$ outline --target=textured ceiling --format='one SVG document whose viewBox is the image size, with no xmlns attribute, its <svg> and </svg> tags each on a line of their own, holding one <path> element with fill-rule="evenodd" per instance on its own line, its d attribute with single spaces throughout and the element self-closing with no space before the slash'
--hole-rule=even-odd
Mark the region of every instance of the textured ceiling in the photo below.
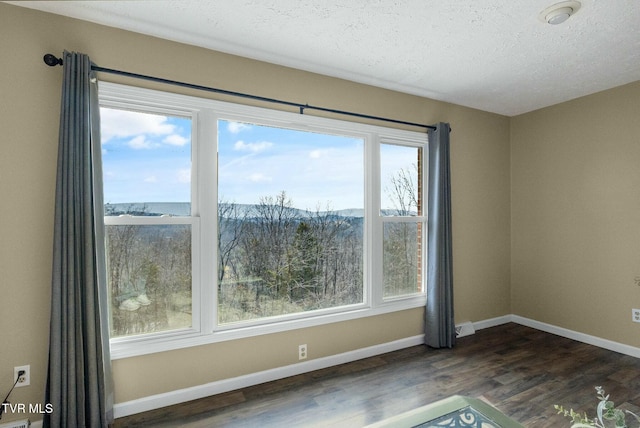
<svg viewBox="0 0 640 428">
<path fill-rule="evenodd" d="M 11 3 L 261 60 L 512 116 L 627 83 L 640 80 L 640 0 L 583 0 L 580 10 L 562 25 L 552 26 L 537 19 L 540 12 L 558 0 L 203 0 L 161 1 L 24 1 Z"/>
</svg>

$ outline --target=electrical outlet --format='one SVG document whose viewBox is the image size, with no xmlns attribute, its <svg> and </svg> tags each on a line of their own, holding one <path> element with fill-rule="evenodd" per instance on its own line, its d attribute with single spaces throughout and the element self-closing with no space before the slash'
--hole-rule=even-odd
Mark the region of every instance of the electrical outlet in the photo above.
<svg viewBox="0 0 640 428">
<path fill-rule="evenodd" d="M 16 387 L 22 387 L 30 385 L 30 365 L 25 365 L 21 366 L 14 367 L 14 383 L 17 379 Z M 20 371 L 25 371 L 20 377 L 18 376 Z"/>
<path fill-rule="evenodd" d="M 303 360 L 307 358 L 307 346 L 306 344 L 302 344 L 300 345 L 299 346 L 299 360 Z"/>
<path fill-rule="evenodd" d="M 635 322 L 640 323 L 640 309 L 632 309 L 632 321 Z"/>
</svg>

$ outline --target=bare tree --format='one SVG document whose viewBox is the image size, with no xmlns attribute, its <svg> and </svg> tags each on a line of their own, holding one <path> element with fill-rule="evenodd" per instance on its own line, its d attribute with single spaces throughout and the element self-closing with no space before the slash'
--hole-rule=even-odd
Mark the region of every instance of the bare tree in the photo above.
<svg viewBox="0 0 640 428">
<path fill-rule="evenodd" d="M 419 240 L 417 223 L 404 223 L 385 223 L 383 251 L 384 255 L 385 292 L 391 294 L 399 294 L 415 291 L 417 283 Z M 417 182 L 419 176 L 417 164 L 412 164 L 413 171 L 403 168 L 397 171 L 389 180 L 386 190 L 396 209 L 396 214 L 400 216 L 412 216 L 418 214 L 418 209 L 420 205 Z"/>
<path fill-rule="evenodd" d="M 280 293 L 281 282 L 279 279 L 284 265 L 283 256 L 283 249 L 286 248 L 287 235 L 286 231 L 292 223 L 291 215 L 289 210 L 290 204 L 283 191 L 277 198 L 269 197 L 260 198 L 260 203 L 254 206 L 246 224 L 246 232 L 243 237 L 242 242 L 244 252 L 247 258 L 245 269 L 248 274 L 266 279 L 268 285 L 276 294 Z"/>
<path fill-rule="evenodd" d="M 293 208 L 293 204 L 284 191 L 273 197 L 264 197 L 254 206 L 247 207 L 241 215 L 233 215 L 230 210 L 220 222 L 234 231 L 222 231 L 219 263 L 225 266 L 233 266 L 234 280 L 227 279 L 219 294 L 221 306 L 220 315 L 226 319 L 242 319 L 270 316 L 353 303 L 362 302 L 362 221 L 344 218 L 328 208 L 323 211 L 318 208 L 312 213 Z M 237 223 L 229 222 L 232 217 Z"/>
<path fill-rule="evenodd" d="M 235 265 L 233 255 L 240 244 L 245 230 L 246 211 L 234 203 L 228 203 L 221 199 L 218 203 L 218 280 L 219 284 L 224 280 L 228 270 L 231 270 L 237 277 L 237 268 Z"/>
<path fill-rule="evenodd" d="M 112 335 L 118 336 L 136 333 L 156 332 L 180 323 L 179 327 L 184 327 L 190 320 L 189 316 L 180 317 L 180 312 L 187 314 L 191 311 L 191 229 L 185 225 L 114 225 L 106 227 L 108 263 L 108 280 L 111 294 L 112 318 Z M 185 319 L 181 321 L 174 321 L 178 318 Z"/>
<path fill-rule="evenodd" d="M 396 209 L 398 215 L 403 216 L 413 215 L 417 213 L 418 207 L 418 189 L 416 181 L 418 176 L 418 168 L 417 164 L 412 164 L 413 171 L 403 168 L 397 171 L 390 179 L 385 189 Z"/>
</svg>

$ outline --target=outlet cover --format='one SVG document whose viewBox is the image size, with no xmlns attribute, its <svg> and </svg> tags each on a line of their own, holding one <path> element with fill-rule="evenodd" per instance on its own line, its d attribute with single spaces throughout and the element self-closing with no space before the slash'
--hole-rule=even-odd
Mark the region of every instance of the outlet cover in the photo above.
<svg viewBox="0 0 640 428">
<path fill-rule="evenodd" d="M 18 378 L 18 374 L 21 370 L 25 372 L 20 378 L 15 386 L 16 387 L 20 387 L 29 386 L 30 384 L 30 365 L 23 365 L 25 366 L 20 366 L 14 367 L 14 383 Z"/>
<path fill-rule="evenodd" d="M 301 344 L 303 345 L 299 345 L 299 360 L 303 360 L 307 358 L 307 345 L 305 344 Z"/>
<path fill-rule="evenodd" d="M 632 309 L 632 321 L 635 322 L 640 323 L 640 309 Z"/>
</svg>

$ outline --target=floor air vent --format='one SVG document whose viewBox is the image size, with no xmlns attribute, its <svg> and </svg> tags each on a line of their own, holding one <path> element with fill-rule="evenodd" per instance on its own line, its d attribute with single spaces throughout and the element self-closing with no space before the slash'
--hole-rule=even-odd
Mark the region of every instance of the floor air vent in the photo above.
<svg viewBox="0 0 640 428">
<path fill-rule="evenodd" d="M 30 425 L 30 420 L 26 419 L 24 420 L 20 420 L 6 423 L 0 424 L 0 428 L 29 428 L 31 424 Z"/>
<path fill-rule="evenodd" d="M 456 331 L 456 337 L 459 337 L 458 338 L 474 334 L 475 333 L 475 329 L 472 323 L 470 322 L 465 322 L 460 324 L 455 327 Z"/>
</svg>

